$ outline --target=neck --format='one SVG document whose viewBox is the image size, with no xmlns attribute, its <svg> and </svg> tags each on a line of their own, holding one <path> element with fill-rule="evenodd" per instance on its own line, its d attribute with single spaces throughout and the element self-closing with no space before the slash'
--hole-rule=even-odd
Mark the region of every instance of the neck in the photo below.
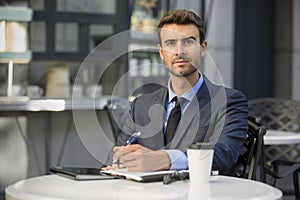
<svg viewBox="0 0 300 200">
<path fill-rule="evenodd" d="M 182 95 L 195 85 L 198 80 L 200 77 L 199 73 L 197 72 L 198 73 L 194 73 L 186 77 L 170 76 L 170 81 L 172 90 L 176 93 L 176 95 L 180 96 Z"/>
</svg>

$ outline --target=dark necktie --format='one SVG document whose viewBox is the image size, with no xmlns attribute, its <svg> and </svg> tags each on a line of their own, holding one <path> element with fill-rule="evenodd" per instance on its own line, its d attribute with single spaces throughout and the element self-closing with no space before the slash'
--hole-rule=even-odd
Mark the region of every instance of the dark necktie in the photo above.
<svg viewBox="0 0 300 200">
<path fill-rule="evenodd" d="M 167 122 L 167 126 L 165 134 L 165 145 L 169 144 L 173 138 L 178 125 L 181 118 L 181 105 L 184 103 L 185 99 L 183 98 L 178 98 L 176 97 L 172 100 L 175 101 L 175 106 L 172 110 L 170 114 Z"/>
</svg>

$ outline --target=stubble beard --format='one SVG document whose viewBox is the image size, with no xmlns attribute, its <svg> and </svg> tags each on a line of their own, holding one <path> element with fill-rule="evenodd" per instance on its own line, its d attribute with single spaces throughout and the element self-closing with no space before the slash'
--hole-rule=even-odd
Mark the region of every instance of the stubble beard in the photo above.
<svg viewBox="0 0 300 200">
<path fill-rule="evenodd" d="M 189 64 L 188 70 L 182 72 L 178 72 L 174 70 L 174 69 L 167 66 L 164 67 L 168 70 L 168 72 L 177 77 L 187 77 L 196 72 L 198 72 L 198 69 L 194 66 L 191 64 Z"/>
</svg>

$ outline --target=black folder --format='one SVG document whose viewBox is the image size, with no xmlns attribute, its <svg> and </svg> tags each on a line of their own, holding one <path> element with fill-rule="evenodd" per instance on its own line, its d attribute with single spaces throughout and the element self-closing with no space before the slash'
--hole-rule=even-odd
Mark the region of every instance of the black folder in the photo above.
<svg viewBox="0 0 300 200">
<path fill-rule="evenodd" d="M 56 174 L 64 177 L 73 179 L 78 181 L 87 180 L 102 180 L 115 179 L 119 177 L 110 175 L 100 172 L 100 168 L 91 168 L 71 167 L 60 167 L 52 166 L 54 167 L 50 167 L 49 171 Z"/>
</svg>

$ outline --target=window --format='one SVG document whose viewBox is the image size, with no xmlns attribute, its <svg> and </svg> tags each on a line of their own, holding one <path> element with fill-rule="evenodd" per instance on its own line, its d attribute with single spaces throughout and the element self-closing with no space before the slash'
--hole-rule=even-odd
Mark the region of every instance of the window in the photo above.
<svg viewBox="0 0 300 200">
<path fill-rule="evenodd" d="M 129 1 L 119 0 L 63 0 L 43 0 L 45 1 L 32 0 L 30 5 L 34 10 L 33 22 L 31 24 L 31 41 L 34 60 L 69 60 L 80 61 L 84 59 L 91 49 L 101 41 L 112 35 L 129 29 L 129 15 L 128 11 L 129 5 Z"/>
</svg>

